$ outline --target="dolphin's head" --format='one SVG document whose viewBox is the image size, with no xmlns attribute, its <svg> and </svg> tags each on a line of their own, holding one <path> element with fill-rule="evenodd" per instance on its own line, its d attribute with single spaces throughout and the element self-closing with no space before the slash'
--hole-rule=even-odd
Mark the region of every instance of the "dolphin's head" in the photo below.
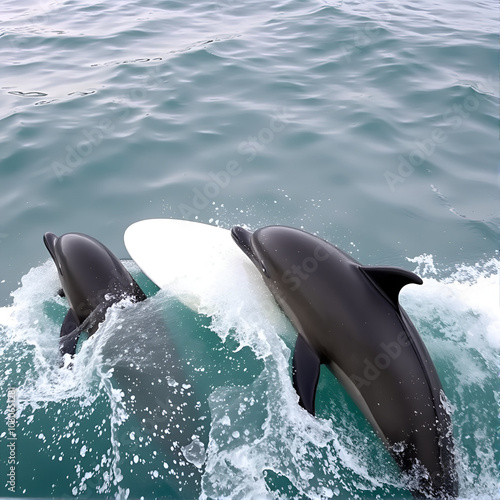
<svg viewBox="0 0 500 500">
<path fill-rule="evenodd" d="M 137 301 L 144 300 L 145 296 L 132 277 L 119 260 L 99 241 L 87 235 L 78 233 L 68 233 L 58 237 L 52 233 L 46 233 L 43 238 L 45 244 L 56 266 L 64 294 L 73 308 L 82 319 L 101 302 L 114 299 L 118 301 L 125 297 L 129 297 Z"/>
<path fill-rule="evenodd" d="M 234 226 L 231 231 L 232 237 L 240 248 L 250 259 L 261 273 L 264 279 L 276 278 L 283 270 L 285 266 L 293 265 L 293 260 L 289 254 L 291 249 L 288 243 L 290 236 L 290 232 L 301 232 L 284 226 L 269 226 L 258 229 L 253 233 L 239 226 Z"/>
<path fill-rule="evenodd" d="M 264 280 L 269 279 L 276 285 L 283 285 L 294 290 L 293 282 L 298 280 L 301 272 L 307 272 L 317 268 L 320 263 L 328 258 L 328 244 L 319 238 L 298 229 L 285 226 L 269 226 L 258 229 L 253 233 L 243 228 L 236 226 L 231 231 L 233 238 L 238 245 L 251 260 L 262 274 Z"/>
<path fill-rule="evenodd" d="M 62 286 L 64 289 L 65 282 L 78 267 L 86 268 L 87 272 L 94 267 L 96 256 L 101 253 L 104 248 L 99 242 L 88 236 L 77 233 L 68 233 L 58 237 L 54 233 L 46 232 L 43 238 L 44 243 L 52 258 L 58 271 Z"/>
<path fill-rule="evenodd" d="M 258 245 L 256 245 L 253 237 L 255 233 L 238 226 L 232 227 L 231 234 L 233 239 L 240 248 L 250 259 L 259 270 L 263 273 L 265 268 L 261 258 L 259 250 Z"/>
<path fill-rule="evenodd" d="M 66 297 L 71 307 L 76 311 L 81 321 L 89 314 L 95 304 L 91 304 L 90 298 L 91 294 L 89 291 L 84 289 L 86 283 L 82 283 L 82 277 L 78 275 L 83 272 L 89 275 L 89 270 L 92 269 L 93 252 L 89 245 L 92 242 L 90 237 L 76 233 L 71 233 L 65 234 L 59 237 L 53 233 L 47 232 L 43 237 L 43 241 L 53 260 L 58 272 L 62 290 L 58 293 Z"/>
</svg>

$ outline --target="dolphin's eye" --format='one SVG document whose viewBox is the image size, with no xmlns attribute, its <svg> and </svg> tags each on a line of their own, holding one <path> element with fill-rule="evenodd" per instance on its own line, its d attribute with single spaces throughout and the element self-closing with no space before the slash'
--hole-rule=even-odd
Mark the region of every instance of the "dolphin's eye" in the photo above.
<svg viewBox="0 0 500 500">
<path fill-rule="evenodd" d="M 263 274 L 267 277 L 270 278 L 270 276 L 263 262 L 262 261 L 260 262 Z"/>
</svg>

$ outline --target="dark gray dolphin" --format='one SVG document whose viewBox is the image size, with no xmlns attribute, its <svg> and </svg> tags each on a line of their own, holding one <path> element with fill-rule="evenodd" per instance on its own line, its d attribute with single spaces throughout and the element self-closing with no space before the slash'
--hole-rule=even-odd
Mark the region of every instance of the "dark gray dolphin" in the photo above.
<svg viewBox="0 0 500 500">
<path fill-rule="evenodd" d="M 410 477 L 410 488 L 415 497 L 448 498 L 458 496 L 458 484 L 454 460 L 451 417 L 446 408 L 446 399 L 433 362 L 416 329 L 398 301 L 399 290 L 408 283 L 422 284 L 421 278 L 406 270 L 393 267 L 365 267 L 336 247 L 312 235 L 296 229 L 280 226 L 272 226 L 259 229 L 253 233 L 239 227 L 232 228 L 233 239 L 258 268 L 266 284 L 299 333 L 293 357 L 293 382 L 302 406 L 314 415 L 315 395 L 321 364 L 327 364 L 360 408 L 401 468 Z"/>
<path fill-rule="evenodd" d="M 61 354 L 74 354 L 79 337 L 82 331 L 86 331 L 91 335 L 97 330 L 98 326 L 104 319 L 106 311 L 111 305 L 120 301 L 125 298 L 129 298 L 134 301 L 143 301 L 146 296 L 120 261 L 101 243 L 92 237 L 78 233 L 67 233 L 58 238 L 54 233 L 46 233 L 43 238 L 45 244 L 57 268 L 62 288 L 61 294 L 67 298 L 70 308 L 64 320 L 61 328 L 59 345 Z"/>
</svg>

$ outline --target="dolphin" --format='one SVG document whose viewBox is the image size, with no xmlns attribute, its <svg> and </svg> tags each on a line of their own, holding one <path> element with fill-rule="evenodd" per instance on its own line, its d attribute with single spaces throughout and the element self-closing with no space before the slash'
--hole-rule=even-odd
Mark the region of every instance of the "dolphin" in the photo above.
<svg viewBox="0 0 500 500">
<path fill-rule="evenodd" d="M 446 399 L 436 369 L 422 340 L 407 314 L 398 302 L 399 291 L 407 284 L 422 284 L 421 278 L 413 273 L 397 267 L 365 267 L 335 246 L 317 237 L 297 229 L 283 226 L 267 226 L 252 232 L 236 226 L 231 230 L 233 239 L 259 270 L 266 284 L 298 332 L 293 358 L 293 385 L 299 396 L 299 404 L 314 416 L 315 410 L 315 395 L 321 364 L 327 364 L 371 424 L 409 481 L 409 488 L 414 496 L 426 498 L 455 498 L 458 494 L 458 481 L 455 466 L 452 425 Z"/>
<path fill-rule="evenodd" d="M 43 240 L 57 268 L 62 289 L 59 293 L 67 298 L 70 307 L 66 315 L 61 328 L 59 346 L 61 355 L 67 354 L 74 355 L 79 337 L 82 331 L 86 331 L 91 335 L 96 331 L 100 323 L 104 320 L 106 312 L 109 307 L 125 298 L 137 302 L 145 300 L 146 296 L 130 274 L 124 267 L 120 260 L 112 254 L 110 250 L 97 240 L 84 234 L 76 233 L 68 233 L 58 237 L 54 234 L 49 232 L 44 235 Z"/>
</svg>

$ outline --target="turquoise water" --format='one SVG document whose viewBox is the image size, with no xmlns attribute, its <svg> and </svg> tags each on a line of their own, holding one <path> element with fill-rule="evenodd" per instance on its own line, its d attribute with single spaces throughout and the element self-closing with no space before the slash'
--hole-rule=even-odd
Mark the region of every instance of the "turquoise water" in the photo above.
<svg viewBox="0 0 500 500">
<path fill-rule="evenodd" d="M 280 332 L 256 324 L 253 341 L 233 327 L 239 312 L 230 308 L 195 314 L 153 287 L 133 265 L 128 263 L 153 298 L 148 305 L 114 310 L 98 335 L 83 345 L 72 373 L 62 375 L 58 369 L 55 350 L 66 303 L 56 296 L 57 276 L 42 242 L 42 233 L 80 231 L 98 238 L 123 260 L 128 258 L 122 235 L 129 224 L 148 217 L 182 218 L 221 226 L 283 224 L 304 228 L 343 248 L 366 265 L 399 265 L 422 274 L 424 286 L 405 290 L 401 300 L 430 350 L 453 408 L 461 491 L 463 498 L 498 498 L 500 305 L 498 280 L 499 192 L 498 7 L 490 3 L 313 1 L 184 3 L 158 0 L 100 2 L 85 0 L 20 3 L 9 0 L 2 3 L 0 117 L 0 339 L 2 392 L 0 402 L 7 416 L 0 430 L 0 473 L 5 480 L 8 469 L 8 387 L 16 388 L 16 492 L 2 487 L 1 496 L 184 497 L 410 498 L 389 457 L 351 401 L 328 372 L 322 373 L 316 420 L 297 411 L 288 371 L 295 332 L 286 324 Z M 190 447 L 167 444 L 165 430 L 185 428 L 194 438 Z M 160 363 L 150 352 L 172 352 L 172 363 Z M 153 393 L 142 390 L 155 382 Z"/>
</svg>

